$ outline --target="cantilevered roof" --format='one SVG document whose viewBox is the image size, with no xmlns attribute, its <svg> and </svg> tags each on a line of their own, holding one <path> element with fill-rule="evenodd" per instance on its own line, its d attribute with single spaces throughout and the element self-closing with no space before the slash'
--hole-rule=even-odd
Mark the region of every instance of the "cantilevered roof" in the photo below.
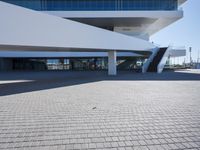
<svg viewBox="0 0 200 150">
<path fill-rule="evenodd" d="M 0 21 L 1 19 L 0 30 L 1 35 L 0 38 L 0 50 L 27 50 L 65 51 L 106 51 L 110 50 L 125 51 L 149 51 L 155 47 L 153 44 L 147 41 L 117 33 L 88 25 L 69 20 L 28 9 L 10 4 L 2 2 L 0 2 Z"/>
</svg>

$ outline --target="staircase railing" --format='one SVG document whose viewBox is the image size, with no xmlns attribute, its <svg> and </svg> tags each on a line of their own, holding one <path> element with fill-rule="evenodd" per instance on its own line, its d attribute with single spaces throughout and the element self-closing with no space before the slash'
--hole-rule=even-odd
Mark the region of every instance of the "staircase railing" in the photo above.
<svg viewBox="0 0 200 150">
<path fill-rule="evenodd" d="M 166 50 L 162 58 L 157 67 L 157 73 L 162 73 L 163 70 L 165 65 L 166 65 L 166 63 L 170 54 L 170 50 L 172 49 L 172 46 L 169 46 Z"/>
<path fill-rule="evenodd" d="M 150 56 L 143 65 L 142 68 L 142 73 L 146 73 L 150 64 L 153 60 L 159 50 L 159 47 L 156 47 L 156 48 L 152 50 L 152 54 Z"/>
</svg>

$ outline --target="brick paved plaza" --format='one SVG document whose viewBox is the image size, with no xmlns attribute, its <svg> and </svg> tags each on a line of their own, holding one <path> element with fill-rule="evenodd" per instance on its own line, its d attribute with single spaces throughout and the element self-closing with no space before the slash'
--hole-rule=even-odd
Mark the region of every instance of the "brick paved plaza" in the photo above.
<svg viewBox="0 0 200 150">
<path fill-rule="evenodd" d="M 200 71 L 189 70 L 174 72 L 165 72 L 161 74 L 148 73 L 146 74 L 127 72 L 122 72 L 117 76 L 110 77 L 105 74 L 108 72 L 16 72 L 0 73 L 0 149 L 22 149 L 26 150 L 55 149 L 61 150 L 80 149 L 111 149 L 115 150 L 132 149 L 156 149 L 160 150 L 165 149 L 200 149 Z"/>
</svg>

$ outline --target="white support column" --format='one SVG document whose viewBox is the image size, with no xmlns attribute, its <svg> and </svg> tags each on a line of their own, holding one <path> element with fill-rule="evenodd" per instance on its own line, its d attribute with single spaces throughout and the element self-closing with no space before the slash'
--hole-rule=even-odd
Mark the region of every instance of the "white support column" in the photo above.
<svg viewBox="0 0 200 150">
<path fill-rule="evenodd" d="M 108 51 L 108 75 L 116 75 L 117 73 L 117 67 L 116 64 L 117 66 L 116 57 L 116 51 Z"/>
</svg>

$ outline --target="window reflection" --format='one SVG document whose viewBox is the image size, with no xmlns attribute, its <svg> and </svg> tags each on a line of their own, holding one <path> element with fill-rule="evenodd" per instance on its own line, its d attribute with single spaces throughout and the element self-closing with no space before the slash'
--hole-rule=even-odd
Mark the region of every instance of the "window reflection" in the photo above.
<svg viewBox="0 0 200 150">
<path fill-rule="evenodd" d="M 67 11 L 80 10 L 85 11 L 87 10 L 100 11 L 113 10 L 111 11 L 124 10 L 176 10 L 178 6 L 178 4 L 177 0 L 3 0 L 3 1 L 11 3 L 25 7 L 37 10 L 45 10 L 54 11 L 59 10 Z"/>
</svg>

